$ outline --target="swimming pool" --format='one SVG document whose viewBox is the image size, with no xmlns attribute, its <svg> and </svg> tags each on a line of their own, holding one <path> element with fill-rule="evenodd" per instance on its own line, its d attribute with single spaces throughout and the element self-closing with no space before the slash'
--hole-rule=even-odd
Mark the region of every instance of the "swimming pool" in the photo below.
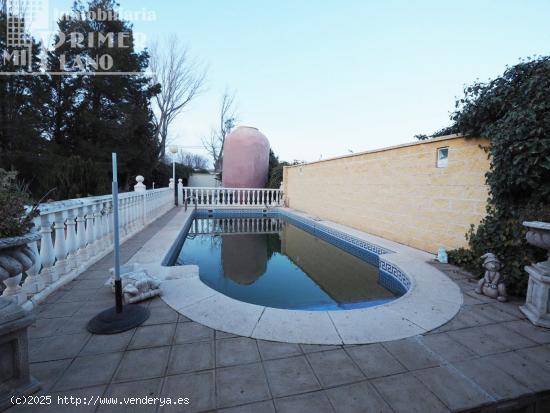
<svg viewBox="0 0 550 413">
<path fill-rule="evenodd" d="M 313 226 L 278 213 L 234 214 L 219 212 L 214 214 L 198 210 L 185 236 L 177 246 L 171 265 L 199 265 L 199 277 L 204 284 L 225 295 L 244 302 L 268 307 L 298 310 L 343 310 L 370 307 L 390 302 L 405 293 L 407 288 L 386 270 L 382 269 L 377 253 L 338 238 L 331 234 L 313 230 Z"/>
</svg>

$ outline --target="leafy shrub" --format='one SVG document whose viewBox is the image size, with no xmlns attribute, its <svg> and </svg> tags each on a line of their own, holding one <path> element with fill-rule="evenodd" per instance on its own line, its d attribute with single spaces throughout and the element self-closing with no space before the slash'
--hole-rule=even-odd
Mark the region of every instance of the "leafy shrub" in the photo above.
<svg viewBox="0 0 550 413">
<path fill-rule="evenodd" d="M 525 239 L 526 230 L 521 223 L 526 220 L 550 221 L 550 57 L 546 56 L 523 61 L 512 67 L 508 67 L 501 77 L 486 83 L 477 82 L 466 88 L 464 97 L 456 102 L 456 110 L 451 117 L 454 123 L 447 131 L 459 132 L 469 136 L 483 136 L 490 139 L 491 144 L 489 149 L 490 169 L 486 175 L 489 192 L 487 215 L 476 228 L 472 227 L 466 236 L 470 248 L 451 251 L 449 257 L 451 262 L 464 267 L 478 275 L 482 275 L 480 256 L 491 251 L 504 263 L 503 272 L 508 278 L 509 291 L 513 294 L 524 294 L 527 280 L 524 266 L 544 258 L 544 251 L 528 245 Z"/>
<path fill-rule="evenodd" d="M 38 210 L 34 208 L 29 212 L 26 211 L 26 206 L 30 199 L 25 187 L 16 181 L 17 173 L 12 171 L 6 171 L 0 168 L 0 238 L 16 237 L 28 233 L 33 226 L 33 218 L 38 214 Z"/>
</svg>

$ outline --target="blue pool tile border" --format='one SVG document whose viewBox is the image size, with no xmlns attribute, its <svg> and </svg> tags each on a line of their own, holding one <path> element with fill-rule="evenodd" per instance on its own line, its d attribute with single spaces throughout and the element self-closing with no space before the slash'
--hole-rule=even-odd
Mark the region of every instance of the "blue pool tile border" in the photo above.
<svg viewBox="0 0 550 413">
<path fill-rule="evenodd" d="M 255 209 L 245 208 L 241 209 L 235 208 L 228 209 L 200 208 L 195 210 L 183 229 L 164 260 L 162 265 L 172 265 L 183 243 L 194 218 L 251 218 L 274 217 L 283 217 L 296 226 L 375 266 L 379 268 L 379 281 L 383 286 L 391 291 L 404 295 L 411 287 L 411 281 L 405 273 L 397 266 L 379 257 L 394 252 L 390 250 L 364 240 L 316 221 L 282 209 Z"/>
</svg>

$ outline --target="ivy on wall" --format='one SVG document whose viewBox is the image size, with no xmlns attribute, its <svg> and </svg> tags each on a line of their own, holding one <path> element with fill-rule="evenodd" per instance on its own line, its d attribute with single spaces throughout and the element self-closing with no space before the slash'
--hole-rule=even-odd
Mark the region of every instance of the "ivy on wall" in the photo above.
<svg viewBox="0 0 550 413">
<path fill-rule="evenodd" d="M 503 273 L 507 276 L 509 292 L 513 294 L 524 294 L 528 277 L 524 270 L 524 266 L 544 259 L 544 251 L 528 245 L 525 240 L 525 229 L 521 223 L 526 220 L 550 221 L 550 55 L 521 61 L 517 65 L 507 68 L 501 76 L 487 83 L 477 82 L 465 88 L 463 98 L 457 100 L 455 112 L 451 116 L 452 124 L 444 133 L 462 133 L 467 136 L 483 136 L 490 139 L 490 147 L 486 148 L 490 161 L 490 170 L 485 174 L 490 193 L 487 206 L 487 215 L 477 227 L 472 227 L 466 236 L 470 247 L 451 251 L 449 255 L 450 261 L 467 269 L 480 277 L 483 273 L 479 257 L 490 250 L 504 263 Z"/>
</svg>

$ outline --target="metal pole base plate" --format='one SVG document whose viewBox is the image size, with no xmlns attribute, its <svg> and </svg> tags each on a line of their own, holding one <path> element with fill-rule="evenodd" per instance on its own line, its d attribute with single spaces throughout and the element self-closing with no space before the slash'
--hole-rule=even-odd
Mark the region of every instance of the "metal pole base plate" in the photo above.
<svg viewBox="0 0 550 413">
<path fill-rule="evenodd" d="M 138 326 L 148 319 L 150 314 L 148 309 L 135 304 L 123 305 L 123 311 L 119 313 L 116 312 L 116 306 L 103 311 L 90 320 L 87 326 L 88 331 L 94 334 L 100 334 L 104 335 L 120 333 L 131 329 Z"/>
</svg>

